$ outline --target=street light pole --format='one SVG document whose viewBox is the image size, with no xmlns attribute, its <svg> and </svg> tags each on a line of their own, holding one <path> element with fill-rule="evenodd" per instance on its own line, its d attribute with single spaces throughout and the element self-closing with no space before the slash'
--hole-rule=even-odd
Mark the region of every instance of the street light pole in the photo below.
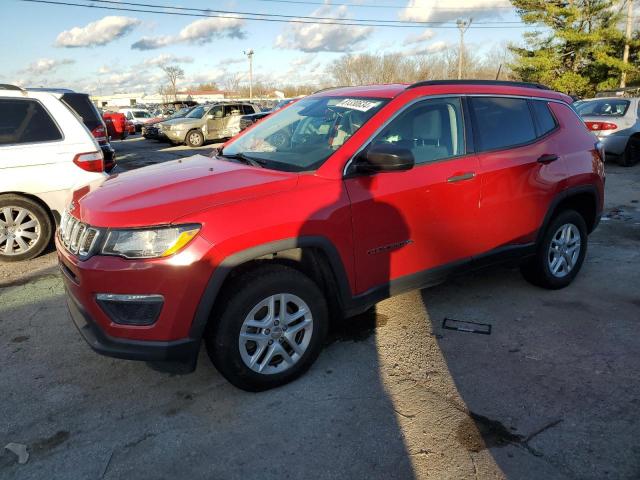
<svg viewBox="0 0 640 480">
<path fill-rule="evenodd" d="M 251 101 L 252 99 L 252 89 L 253 77 L 252 62 L 254 53 L 253 49 L 251 49 L 247 51 L 242 52 L 248 57 L 249 63 L 249 95 Z"/>
<path fill-rule="evenodd" d="M 469 20 L 459 19 L 455 21 L 460 33 L 459 56 L 458 61 L 458 80 L 462 79 L 463 58 L 464 52 L 464 35 L 470 26 L 472 22 L 472 18 L 467 19 Z"/>
<path fill-rule="evenodd" d="M 626 37 L 623 55 L 623 63 L 626 67 L 629 61 L 630 44 L 632 36 L 632 29 L 633 7 L 633 0 L 627 0 L 627 12 L 626 33 L 625 37 Z M 625 88 L 626 84 L 627 72 L 623 71 L 621 75 L 620 88 Z"/>
</svg>

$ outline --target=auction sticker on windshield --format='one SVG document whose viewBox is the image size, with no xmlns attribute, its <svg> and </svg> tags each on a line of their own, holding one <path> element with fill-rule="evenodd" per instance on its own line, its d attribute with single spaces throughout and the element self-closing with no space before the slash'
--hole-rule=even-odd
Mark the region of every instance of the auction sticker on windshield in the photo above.
<svg viewBox="0 0 640 480">
<path fill-rule="evenodd" d="M 361 99 L 345 99 L 334 105 L 337 107 L 347 108 L 365 112 L 371 109 L 380 105 L 381 101 L 376 101 Z"/>
</svg>

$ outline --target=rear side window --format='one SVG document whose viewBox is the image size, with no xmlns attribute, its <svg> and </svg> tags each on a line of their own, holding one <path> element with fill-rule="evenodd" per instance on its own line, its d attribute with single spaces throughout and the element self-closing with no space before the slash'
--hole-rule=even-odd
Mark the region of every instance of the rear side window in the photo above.
<svg viewBox="0 0 640 480">
<path fill-rule="evenodd" d="M 85 126 L 90 130 L 102 125 L 102 121 L 96 107 L 91 102 L 88 95 L 76 93 L 66 93 L 60 98 L 64 103 L 81 118 Z"/>
<path fill-rule="evenodd" d="M 543 136 L 552 131 L 556 128 L 557 124 L 550 110 L 547 102 L 543 101 L 532 101 L 532 106 L 537 123 L 538 127 L 539 136 Z"/>
<path fill-rule="evenodd" d="M 0 99 L 0 141 L 0 145 L 19 144 L 56 141 L 63 139 L 62 134 L 57 126 L 45 108 L 38 102 L 33 100 L 13 99 Z"/>
<path fill-rule="evenodd" d="M 535 140 L 536 136 L 533 120 L 527 100 L 514 98 L 490 97 L 477 97 L 471 99 L 471 107 L 475 121 L 474 129 L 480 149 L 484 151 L 505 148 L 527 143 Z"/>
<path fill-rule="evenodd" d="M 250 105 L 243 105 L 243 113 L 246 114 L 251 114 L 255 113 L 254 110 L 254 108 Z"/>
</svg>

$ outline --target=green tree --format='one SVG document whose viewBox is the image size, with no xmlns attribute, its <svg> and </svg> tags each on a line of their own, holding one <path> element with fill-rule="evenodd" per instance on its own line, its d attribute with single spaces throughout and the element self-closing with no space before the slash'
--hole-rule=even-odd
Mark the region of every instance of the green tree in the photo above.
<svg viewBox="0 0 640 480">
<path fill-rule="evenodd" d="M 611 0 L 569 0 L 565 1 L 525 0 L 511 0 L 525 24 L 539 25 L 542 29 L 524 33 L 524 46 L 510 46 L 516 58 L 511 66 L 514 73 L 525 81 L 540 82 L 565 93 L 582 96 L 592 96 L 596 91 L 618 87 L 621 71 L 625 68 L 632 76 L 638 66 L 631 63 L 625 66 L 622 61 L 622 50 L 624 43 L 624 34 L 619 27 L 621 18 L 619 2 Z"/>
</svg>

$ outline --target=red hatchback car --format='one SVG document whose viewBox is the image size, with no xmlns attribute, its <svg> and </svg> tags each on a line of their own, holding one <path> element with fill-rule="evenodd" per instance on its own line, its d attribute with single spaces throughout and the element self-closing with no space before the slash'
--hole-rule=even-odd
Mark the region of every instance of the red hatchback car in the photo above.
<svg viewBox="0 0 640 480">
<path fill-rule="evenodd" d="M 452 274 L 505 259 L 521 259 L 524 276 L 539 286 L 555 289 L 567 286 L 576 277 L 585 257 L 589 233 L 598 225 L 603 205 L 603 151 L 572 108 L 571 98 L 538 85 L 509 82 L 465 81 L 434 81 L 417 83 L 332 89 L 313 94 L 263 120 L 227 143 L 215 158 L 196 156 L 113 176 L 96 188 L 77 191 L 55 238 L 72 318 L 91 347 L 103 354 L 127 359 L 184 361 L 194 368 L 202 339 L 214 364 L 229 381 L 242 389 L 261 390 L 284 384 L 302 374 L 319 355 L 330 317 L 349 317 L 394 294 L 439 283 Z"/>
</svg>

